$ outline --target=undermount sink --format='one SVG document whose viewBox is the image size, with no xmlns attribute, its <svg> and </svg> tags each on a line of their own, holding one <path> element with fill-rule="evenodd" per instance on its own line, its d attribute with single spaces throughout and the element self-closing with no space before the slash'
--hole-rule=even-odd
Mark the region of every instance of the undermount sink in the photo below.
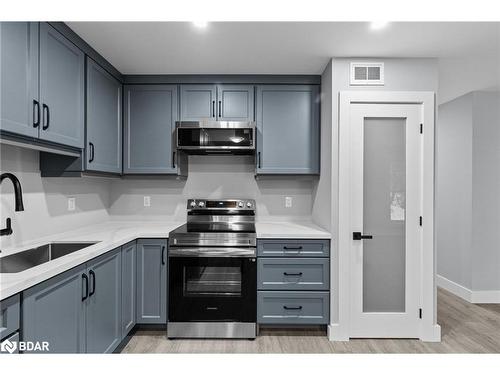
<svg viewBox="0 0 500 375">
<path fill-rule="evenodd" d="M 61 257 L 90 246 L 98 242 L 54 242 L 20 252 L 0 258 L 0 273 L 17 273 L 39 265 Z"/>
</svg>

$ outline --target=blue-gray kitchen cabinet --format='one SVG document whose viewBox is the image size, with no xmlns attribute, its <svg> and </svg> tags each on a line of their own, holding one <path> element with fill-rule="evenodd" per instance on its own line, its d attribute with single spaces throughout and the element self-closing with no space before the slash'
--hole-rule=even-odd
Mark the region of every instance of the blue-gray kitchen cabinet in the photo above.
<svg viewBox="0 0 500 375">
<path fill-rule="evenodd" d="M 254 86 L 250 85 L 217 85 L 217 119 L 221 121 L 253 121 L 254 117 Z"/>
<path fill-rule="evenodd" d="M 256 88 L 256 114 L 257 136 L 256 174 L 319 174 L 320 141 L 319 112 L 320 105 L 319 96 L 319 85 L 261 85 Z"/>
<path fill-rule="evenodd" d="M 254 117 L 254 86 L 237 84 L 213 85 L 208 84 L 204 85 L 198 85 L 189 84 L 180 86 L 180 117 L 181 121 L 196 121 L 207 120 L 230 121 L 253 121 Z"/>
<path fill-rule="evenodd" d="M 121 316 L 122 308 L 121 304 L 122 300 L 122 277 L 121 248 L 117 248 L 91 261 L 87 262 L 87 272 L 89 279 L 89 297 L 85 300 L 86 308 L 86 353 L 109 353 L 113 351 L 121 341 L 122 337 L 122 326 Z"/>
<path fill-rule="evenodd" d="M 216 85 L 195 85 L 189 84 L 189 85 L 180 85 L 180 121 L 216 120 L 217 90 Z"/>
<path fill-rule="evenodd" d="M 177 174 L 177 166 L 175 150 L 173 146 L 173 135 L 178 117 L 177 85 L 126 85 L 124 92 L 124 149 L 123 174 Z"/>
<path fill-rule="evenodd" d="M 40 137 L 41 139 L 79 148 L 83 148 L 84 144 L 84 54 L 80 49 L 47 23 L 40 23 L 39 39 L 40 43 L 39 81 L 40 89 L 41 123 Z"/>
<path fill-rule="evenodd" d="M 122 338 L 124 338 L 136 324 L 136 274 L 137 270 L 136 263 L 137 265 L 136 250 L 136 240 L 123 246 L 121 251 L 122 253 L 122 325 Z"/>
<path fill-rule="evenodd" d="M 38 30 L 39 24 L 35 22 L 0 22 L 0 129 L 21 135 L 38 138 L 39 134 L 38 124 L 40 119 L 38 110 L 39 106 L 38 97 Z"/>
<path fill-rule="evenodd" d="M 167 316 L 167 239 L 139 239 L 137 243 L 137 296 L 136 321 L 138 324 L 143 323 L 166 324 Z"/>
<path fill-rule="evenodd" d="M 87 56 L 86 113 L 86 170 L 99 172 L 118 173 L 122 173 L 122 87 L 121 83 L 94 61 Z"/>
<path fill-rule="evenodd" d="M 23 303 L 22 314 L 22 337 L 24 341 L 45 341 L 49 343 L 49 353 L 84 353 L 86 340 L 85 326 L 86 322 L 86 306 L 83 300 L 86 294 L 86 265 L 83 264 L 37 285 L 23 292 L 22 299 Z"/>
<path fill-rule="evenodd" d="M 20 325 L 20 300 L 19 293 L 15 295 L 0 301 L 0 340 L 4 339 L 19 329 Z"/>
</svg>

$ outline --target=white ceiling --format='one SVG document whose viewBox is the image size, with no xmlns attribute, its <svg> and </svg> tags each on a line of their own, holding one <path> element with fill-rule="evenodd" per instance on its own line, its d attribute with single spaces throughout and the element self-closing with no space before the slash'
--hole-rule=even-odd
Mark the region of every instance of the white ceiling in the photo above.
<svg viewBox="0 0 500 375">
<path fill-rule="evenodd" d="M 500 23 L 459 23 L 455 22 L 423 23 L 391 23 L 383 30 L 371 30 L 369 23 L 351 22 L 210 22 L 205 29 L 196 28 L 190 22 L 67 22 L 70 27 L 124 74 L 321 74 L 330 57 L 436 57 L 441 58 L 498 55 L 500 51 Z"/>
</svg>

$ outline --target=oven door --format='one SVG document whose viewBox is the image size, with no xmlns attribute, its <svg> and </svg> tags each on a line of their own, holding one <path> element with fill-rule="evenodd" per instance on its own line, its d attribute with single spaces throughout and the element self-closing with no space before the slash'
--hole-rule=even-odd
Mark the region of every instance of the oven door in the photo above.
<svg viewBox="0 0 500 375">
<path fill-rule="evenodd" d="M 170 257 L 169 262 L 169 322 L 256 322 L 256 259 L 252 257 Z"/>
</svg>

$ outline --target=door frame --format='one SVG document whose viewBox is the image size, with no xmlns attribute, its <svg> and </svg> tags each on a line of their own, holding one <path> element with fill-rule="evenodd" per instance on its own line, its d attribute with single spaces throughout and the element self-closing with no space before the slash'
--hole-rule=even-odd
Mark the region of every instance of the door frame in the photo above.
<svg viewBox="0 0 500 375">
<path fill-rule="evenodd" d="M 350 334 L 350 276 L 352 231 L 350 201 L 351 203 L 351 180 L 350 117 L 350 106 L 355 103 L 392 104 L 421 104 L 423 124 L 421 164 L 422 168 L 421 172 L 422 210 L 423 222 L 421 234 L 420 285 L 419 295 L 422 314 L 419 330 L 419 339 L 425 341 L 441 341 L 441 331 L 437 321 L 436 287 L 435 278 L 434 223 L 434 150 L 435 115 L 435 92 L 347 91 L 340 91 L 339 96 L 339 149 L 338 232 L 338 322 L 330 327 L 330 336 L 332 340 L 345 341 L 349 340 Z"/>
</svg>

